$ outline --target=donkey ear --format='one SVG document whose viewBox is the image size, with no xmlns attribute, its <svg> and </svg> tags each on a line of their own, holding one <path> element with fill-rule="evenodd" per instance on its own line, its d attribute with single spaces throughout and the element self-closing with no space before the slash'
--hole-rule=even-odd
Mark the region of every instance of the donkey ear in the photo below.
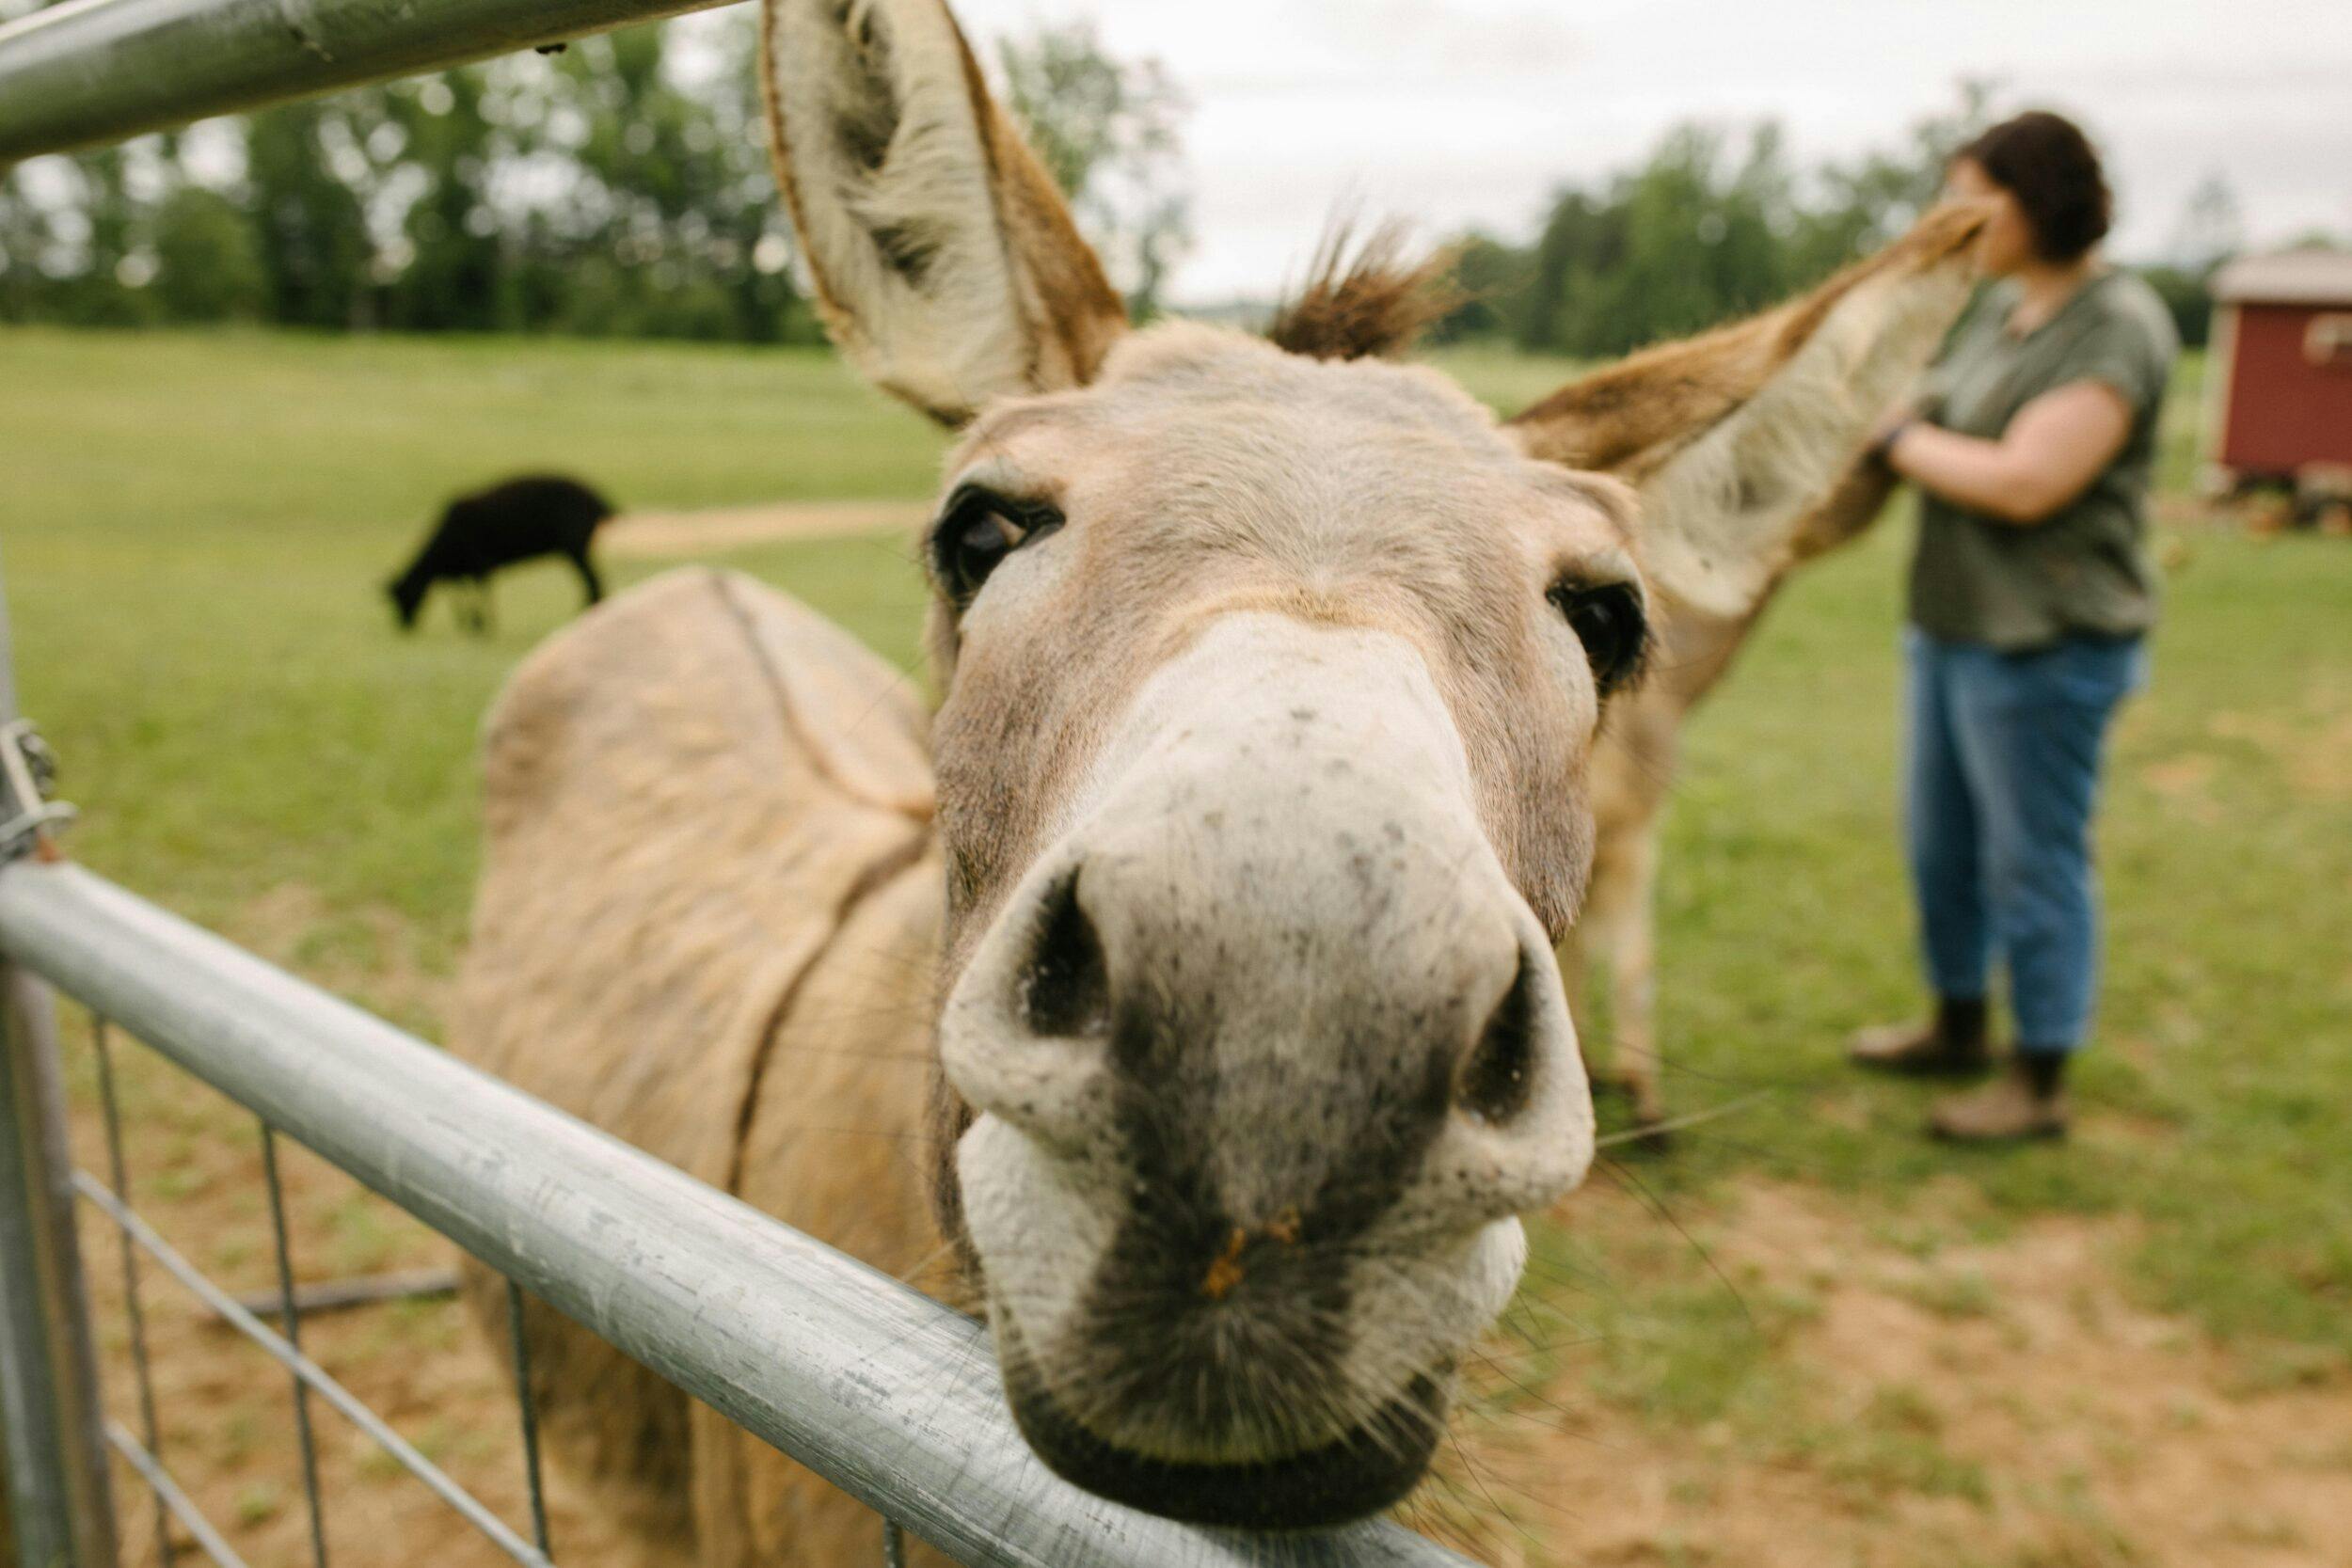
<svg viewBox="0 0 2352 1568">
<path fill-rule="evenodd" d="M 775 169 L 815 280 L 818 305 L 834 341 L 869 379 L 948 425 L 961 424 L 993 397 L 1080 385 L 1090 377 L 1126 323 L 1124 309 L 1051 180 L 987 91 L 970 49 L 941 0 L 764 0 L 762 66 Z"/>
<path fill-rule="evenodd" d="M 1983 206 L 1952 204 L 1930 212 L 1910 232 L 1794 302 L 1708 335 L 1650 350 L 1568 385 L 1511 421 L 1523 446 L 1533 455 L 1616 476 L 1636 487 L 1643 504 L 1639 532 L 1646 572 L 1668 593 L 1707 612 L 1736 616 L 1752 609 L 1788 561 L 1865 527 L 1887 491 L 1865 467 L 1864 445 L 1883 410 L 1915 381 L 1966 303 L 1971 289 L 1970 248 L 1987 215 Z"/>
</svg>

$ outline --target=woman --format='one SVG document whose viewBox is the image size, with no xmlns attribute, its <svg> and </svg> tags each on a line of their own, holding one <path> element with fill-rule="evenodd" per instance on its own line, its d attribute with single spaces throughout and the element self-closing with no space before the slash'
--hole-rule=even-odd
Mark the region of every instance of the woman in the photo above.
<svg viewBox="0 0 2352 1568">
<path fill-rule="evenodd" d="M 2017 1049 L 1999 1078 L 1936 1105 L 1931 1126 L 1948 1137 L 1988 1142 L 2062 1135 L 2069 1121 L 2062 1079 L 2090 1025 L 2097 977 L 2097 899 L 2090 833 L 2104 736 L 2116 706 L 2144 677 L 2143 638 L 2156 616 L 2156 580 L 2146 551 L 2146 513 L 2159 408 L 2178 344 L 2162 303 L 2143 282 L 2105 265 L 2096 247 L 2110 225 L 2110 196 L 2096 154 L 2079 128 L 2058 115 L 2033 111 L 1991 128 L 1956 154 L 1949 188 L 1993 207 L 1977 259 L 1993 279 L 1928 376 L 1919 404 L 1889 420 L 1874 444 L 1880 460 L 1920 489 L 1920 530 L 1909 589 L 1907 832 L 1935 1014 L 1926 1024 L 1865 1031 L 1851 1048 L 1860 1064 L 1911 1073 L 1973 1077 L 1990 1069 L 1986 995 L 1995 958 L 2007 972 Z"/>
</svg>

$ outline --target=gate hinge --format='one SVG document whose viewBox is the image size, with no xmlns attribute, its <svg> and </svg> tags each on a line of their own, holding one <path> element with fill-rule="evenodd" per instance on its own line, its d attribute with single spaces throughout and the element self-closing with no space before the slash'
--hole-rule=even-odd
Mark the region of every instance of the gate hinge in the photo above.
<svg viewBox="0 0 2352 1568">
<path fill-rule="evenodd" d="M 53 834 L 70 824 L 77 815 L 72 804 L 45 799 L 56 774 L 56 757 L 29 721 L 16 720 L 0 726 L 0 864 L 30 853 L 43 859 L 56 857 Z"/>
</svg>

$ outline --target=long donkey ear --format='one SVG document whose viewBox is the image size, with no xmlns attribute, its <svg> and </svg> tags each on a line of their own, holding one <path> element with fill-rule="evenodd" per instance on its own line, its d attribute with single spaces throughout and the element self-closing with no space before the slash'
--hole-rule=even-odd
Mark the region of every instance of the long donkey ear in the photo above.
<svg viewBox="0 0 2352 1568">
<path fill-rule="evenodd" d="M 995 396 L 1080 385 L 1091 376 L 1127 321 L 1122 305 L 1042 166 L 988 92 L 970 49 L 941 0 L 764 0 L 762 67 L 775 169 L 815 279 L 818 304 L 834 341 L 870 380 L 946 423 L 960 424 Z"/>
<path fill-rule="evenodd" d="M 1733 616 L 1751 610 L 1787 562 L 1864 527 L 1886 495 L 1861 452 L 1876 420 L 1921 372 L 1965 303 L 1971 287 L 1967 253 L 1987 216 L 1980 206 L 1953 204 L 1933 210 L 1904 236 L 1792 303 L 1695 339 L 1655 348 L 1566 386 L 1511 421 L 1524 448 L 1536 456 L 1612 474 L 1637 487 L 1645 570 L 1666 592 L 1707 612 Z"/>
</svg>

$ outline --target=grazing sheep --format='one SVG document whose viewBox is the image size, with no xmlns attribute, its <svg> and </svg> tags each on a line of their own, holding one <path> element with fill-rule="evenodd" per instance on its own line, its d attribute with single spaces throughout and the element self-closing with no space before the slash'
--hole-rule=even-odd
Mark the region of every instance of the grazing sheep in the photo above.
<svg viewBox="0 0 2352 1568">
<path fill-rule="evenodd" d="M 454 499 L 447 505 L 438 523 L 409 565 L 387 586 L 403 630 L 413 629 L 427 594 L 437 581 L 469 582 L 474 592 L 470 605 L 459 613 L 476 634 L 486 633 L 490 620 L 487 578 L 495 570 L 549 554 L 566 557 L 580 575 L 589 605 L 603 598 L 602 584 L 587 551 L 596 529 L 614 512 L 601 496 L 578 481 L 559 476 L 525 476 Z"/>
</svg>

